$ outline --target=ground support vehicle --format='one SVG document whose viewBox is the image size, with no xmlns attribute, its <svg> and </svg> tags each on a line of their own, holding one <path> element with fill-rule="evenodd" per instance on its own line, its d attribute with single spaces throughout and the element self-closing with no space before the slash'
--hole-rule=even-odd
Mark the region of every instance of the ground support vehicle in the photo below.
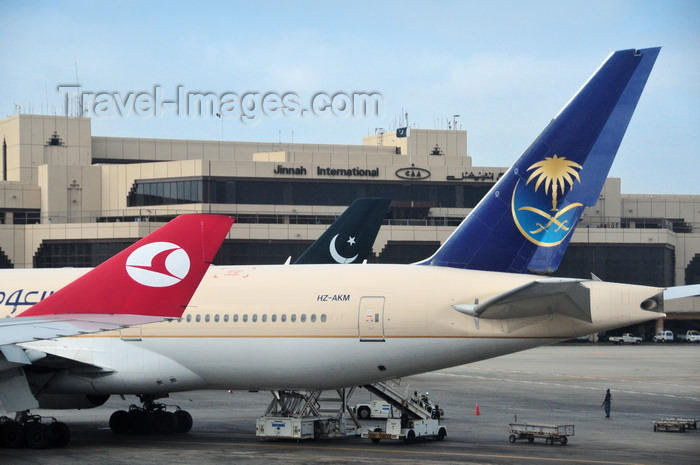
<svg viewBox="0 0 700 465">
<path fill-rule="evenodd" d="M 306 417 L 302 418 L 288 417 L 283 417 L 279 418 L 258 418 L 256 426 L 256 436 L 268 439 L 297 439 L 301 440 L 310 439 L 316 439 L 320 437 L 322 433 L 322 426 L 326 424 L 330 419 L 329 417 Z"/>
<path fill-rule="evenodd" d="M 441 441 L 447 436 L 447 429 L 439 424 L 439 420 L 433 419 L 416 419 L 412 420 L 404 419 L 388 419 L 385 428 L 377 427 L 373 429 L 369 428 L 362 431 L 361 437 L 371 439 L 373 443 L 378 443 L 382 439 L 399 440 L 403 440 L 408 443 L 414 443 L 416 439 L 431 437 Z"/>
<path fill-rule="evenodd" d="M 689 330 L 684 334 L 679 334 L 678 333 L 677 338 L 679 342 L 700 342 L 700 332 L 696 330 Z"/>
<path fill-rule="evenodd" d="M 265 439 L 298 439 L 340 438 L 360 435 L 361 425 L 358 418 L 371 413 L 371 404 L 357 405 L 354 410 L 349 407 L 348 402 L 356 387 L 323 391 L 291 391 L 279 390 L 271 391 L 272 399 L 264 415 L 258 418 L 256 424 L 256 436 Z M 399 415 L 399 435 L 401 428 L 405 429 L 406 438 L 409 442 L 417 437 L 434 436 L 443 439 L 447 431 L 439 426 L 439 412 L 443 411 L 436 405 L 432 406 L 426 393 L 426 403 L 416 403 L 410 400 L 407 392 L 400 379 L 384 381 L 362 386 L 381 400 L 373 401 L 375 413 L 393 419 L 394 414 Z M 423 422 L 431 418 L 434 422 Z"/>
<path fill-rule="evenodd" d="M 674 338 L 673 333 L 669 330 L 658 331 L 657 333 L 653 338 L 653 342 L 657 343 L 658 342 L 673 342 Z"/>
<path fill-rule="evenodd" d="M 652 421 L 654 431 L 673 431 L 684 432 L 688 429 L 697 429 L 697 419 L 693 418 L 666 418 L 663 419 Z"/>
<path fill-rule="evenodd" d="M 545 425 L 531 424 L 527 423 L 509 423 L 509 431 L 510 433 L 509 440 L 512 444 L 518 440 L 526 440 L 531 443 L 537 438 L 544 438 L 547 445 L 552 445 L 555 441 L 565 445 L 568 443 L 568 437 L 574 435 L 574 425 Z"/>
<path fill-rule="evenodd" d="M 265 414 L 256 420 L 256 436 L 265 439 L 295 439 L 300 440 L 326 438 L 338 438 L 358 435 L 359 424 L 355 416 L 347 406 L 347 400 L 352 394 L 355 388 L 350 388 L 331 391 L 272 391 L 273 398 Z"/>
<path fill-rule="evenodd" d="M 625 333 L 621 336 L 614 336 L 609 338 L 609 341 L 618 345 L 629 344 L 641 344 L 642 338 L 636 336 L 630 333 Z"/>
<path fill-rule="evenodd" d="M 382 418 L 390 418 L 394 416 L 394 412 L 392 406 L 387 402 L 380 400 L 372 400 L 368 403 L 357 403 L 353 409 L 359 419 Z"/>
</svg>

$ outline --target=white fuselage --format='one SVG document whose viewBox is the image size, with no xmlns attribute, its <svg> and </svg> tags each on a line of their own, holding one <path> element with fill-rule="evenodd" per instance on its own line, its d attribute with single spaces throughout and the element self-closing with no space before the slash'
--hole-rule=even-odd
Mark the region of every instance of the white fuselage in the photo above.
<svg viewBox="0 0 700 465">
<path fill-rule="evenodd" d="M 537 278 L 529 275 L 486 272 L 420 265 L 282 265 L 278 266 L 211 267 L 181 320 L 154 324 L 102 334 L 27 343 L 22 346 L 88 364 L 102 370 L 81 367 L 59 373 L 46 387 L 47 392 L 96 394 L 159 393 L 208 388 L 243 389 L 324 389 L 359 385 L 459 365 L 656 318 L 660 315 L 640 309 L 640 303 L 660 291 L 656 288 L 590 281 L 584 284 L 591 289 L 591 323 L 553 313 L 539 316 L 496 320 L 470 317 L 453 309 L 453 305 L 479 303 Z M 0 301 L 4 315 L 14 308 L 7 304 L 8 293 L 20 288 L 25 293 L 55 290 L 85 270 L 15 270 L 2 281 L 5 302 Z"/>
</svg>

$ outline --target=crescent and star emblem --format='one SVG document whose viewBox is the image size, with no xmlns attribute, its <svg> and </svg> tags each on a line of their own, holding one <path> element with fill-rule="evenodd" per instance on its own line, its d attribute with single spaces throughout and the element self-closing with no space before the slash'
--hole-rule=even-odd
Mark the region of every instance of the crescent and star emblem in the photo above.
<svg viewBox="0 0 700 465">
<path fill-rule="evenodd" d="M 359 254 L 349 258 L 347 258 L 339 254 L 336 248 L 336 240 L 340 234 L 336 234 L 330 242 L 329 249 L 332 258 L 338 263 L 344 264 L 351 263 L 357 258 Z M 356 243 L 354 237 L 348 237 L 350 238 L 346 241 L 352 246 Z"/>
</svg>

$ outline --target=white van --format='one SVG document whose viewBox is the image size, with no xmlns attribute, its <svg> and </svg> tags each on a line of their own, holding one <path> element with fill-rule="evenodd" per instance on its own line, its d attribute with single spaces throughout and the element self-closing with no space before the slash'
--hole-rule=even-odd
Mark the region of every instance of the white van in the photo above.
<svg viewBox="0 0 700 465">
<path fill-rule="evenodd" d="M 674 340 L 674 336 L 671 330 L 665 330 L 664 331 L 660 331 L 654 336 L 653 340 L 655 343 L 658 342 L 671 342 Z"/>
</svg>

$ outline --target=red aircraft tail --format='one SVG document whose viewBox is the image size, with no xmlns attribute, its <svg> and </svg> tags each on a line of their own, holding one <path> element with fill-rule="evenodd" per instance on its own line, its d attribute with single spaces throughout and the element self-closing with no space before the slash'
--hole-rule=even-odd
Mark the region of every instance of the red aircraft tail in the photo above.
<svg viewBox="0 0 700 465">
<path fill-rule="evenodd" d="M 180 318 L 234 221 L 231 217 L 216 215 L 192 214 L 179 216 L 118 254 L 25 311 L 19 316 L 38 316 L 64 314 L 121 314 L 154 316 L 168 318 Z"/>
</svg>

